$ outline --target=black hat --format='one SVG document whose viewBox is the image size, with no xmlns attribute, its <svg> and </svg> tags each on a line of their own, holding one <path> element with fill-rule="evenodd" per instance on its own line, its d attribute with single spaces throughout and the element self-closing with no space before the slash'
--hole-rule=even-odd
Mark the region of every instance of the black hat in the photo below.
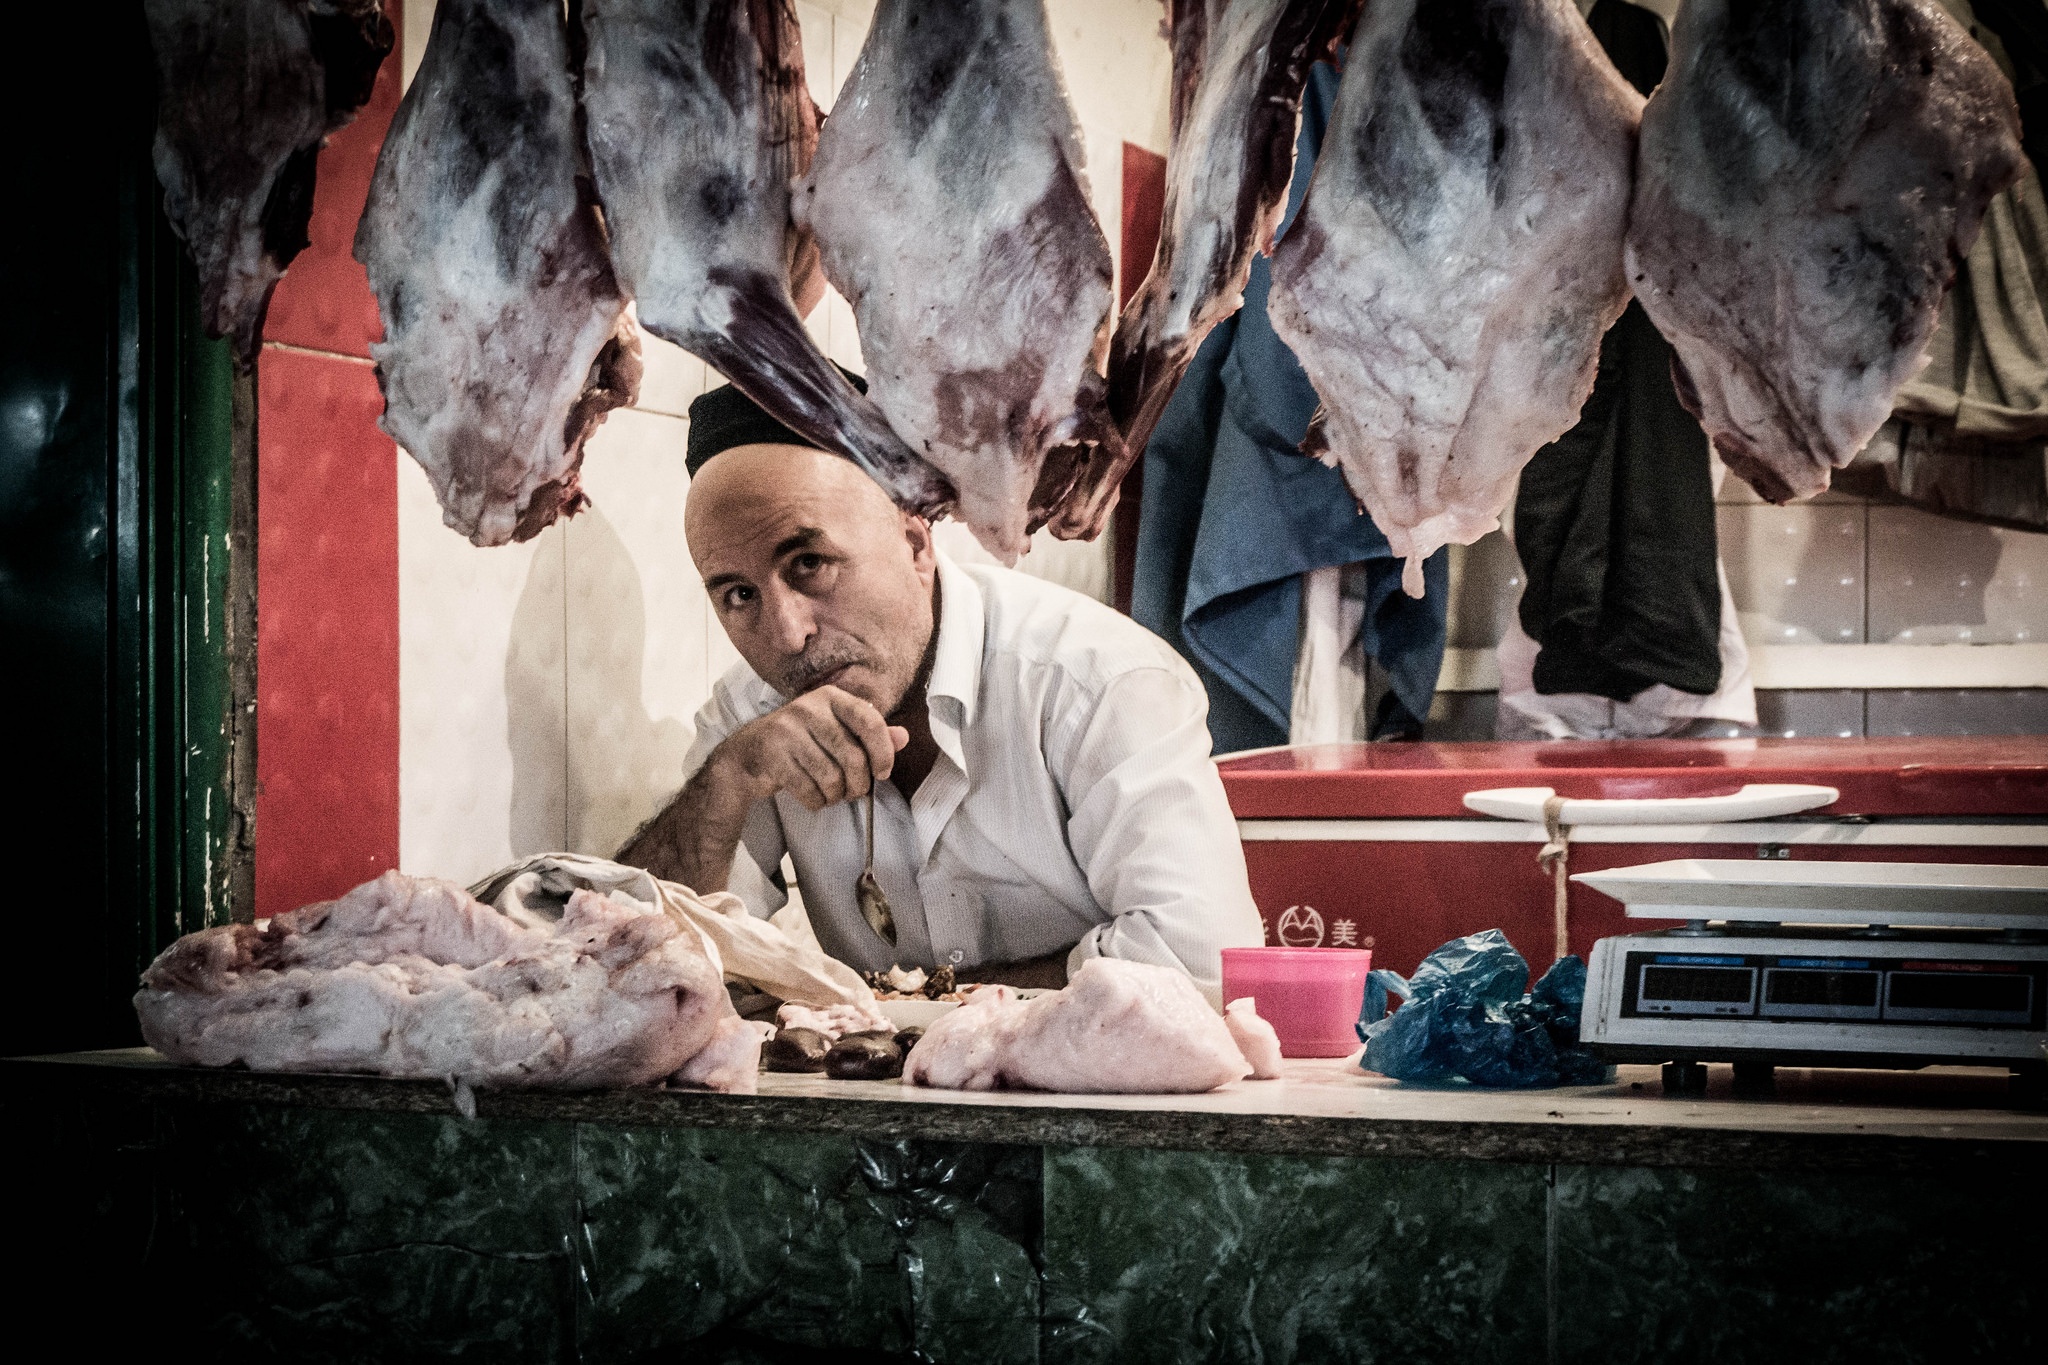
<svg viewBox="0 0 2048 1365">
<path fill-rule="evenodd" d="M 753 444 L 787 444 L 817 449 L 817 444 L 790 429 L 733 385 L 727 384 L 698 396 L 690 405 L 685 467 L 693 480 L 712 456 L 734 447 Z M 865 394 L 868 388 L 863 378 L 840 366 L 836 366 L 858 392 Z"/>
</svg>

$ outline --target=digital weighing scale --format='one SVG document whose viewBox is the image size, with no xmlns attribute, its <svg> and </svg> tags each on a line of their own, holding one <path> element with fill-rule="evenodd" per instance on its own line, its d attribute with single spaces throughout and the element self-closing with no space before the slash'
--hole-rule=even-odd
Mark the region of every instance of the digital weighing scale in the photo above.
<svg viewBox="0 0 2048 1365">
<path fill-rule="evenodd" d="M 1575 875 L 1576 880 L 1623 902 L 1629 918 L 1685 919 L 1685 927 L 1612 936 L 1597 941 L 1592 954 L 1580 1037 L 1610 1062 L 1662 1062 L 1667 1092 L 1701 1093 L 1708 1061 L 1734 1062 L 1738 1089 L 1765 1089 L 1775 1066 L 1916 1068 L 1935 1064 L 2009 1067 L 2016 1093 L 2038 1099 L 2048 1067 L 2048 867 L 1953 864 L 1683 859 Z"/>
</svg>

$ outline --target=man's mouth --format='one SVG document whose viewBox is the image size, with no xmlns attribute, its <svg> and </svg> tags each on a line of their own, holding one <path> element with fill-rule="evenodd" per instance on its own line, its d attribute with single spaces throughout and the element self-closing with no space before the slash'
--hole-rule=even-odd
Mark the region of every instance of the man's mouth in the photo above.
<svg viewBox="0 0 2048 1365">
<path fill-rule="evenodd" d="M 821 661 L 819 666 L 795 669 L 790 679 L 791 689 L 787 694 L 792 696 L 804 694 L 828 685 L 844 687 L 848 678 L 863 665 L 861 660 L 850 659 L 834 662 L 829 660 Z"/>
<path fill-rule="evenodd" d="M 845 664 L 816 677 L 806 690 L 814 690 L 826 686 L 840 686 L 845 678 L 857 665 Z"/>
</svg>

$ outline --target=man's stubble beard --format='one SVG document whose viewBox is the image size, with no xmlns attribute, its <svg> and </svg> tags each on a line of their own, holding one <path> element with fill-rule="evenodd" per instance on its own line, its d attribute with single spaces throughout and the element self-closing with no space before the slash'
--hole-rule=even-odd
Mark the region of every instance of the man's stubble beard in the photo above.
<svg viewBox="0 0 2048 1365">
<path fill-rule="evenodd" d="M 799 656 L 784 671 L 780 692 L 792 698 L 814 690 L 825 677 L 842 668 L 857 667 L 876 673 L 876 659 L 850 642 L 840 641 Z M 936 580 L 932 589 L 930 627 L 922 654 L 912 675 L 894 698 L 865 697 L 894 724 L 902 712 L 923 698 L 935 658 L 940 610 L 940 591 Z"/>
<path fill-rule="evenodd" d="M 815 689 L 825 677 L 842 668 L 854 666 L 872 668 L 872 660 L 868 655 L 850 646 L 842 644 L 822 647 L 816 651 L 797 656 L 784 668 L 779 691 L 792 698 Z"/>
</svg>

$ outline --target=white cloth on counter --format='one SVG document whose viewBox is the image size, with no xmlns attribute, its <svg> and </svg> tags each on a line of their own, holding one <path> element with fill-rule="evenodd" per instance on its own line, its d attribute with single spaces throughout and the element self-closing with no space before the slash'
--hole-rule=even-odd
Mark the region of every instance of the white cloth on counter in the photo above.
<svg viewBox="0 0 2048 1365">
<path fill-rule="evenodd" d="M 659 909 L 683 928 L 694 932 L 707 956 L 728 981 L 737 981 L 782 1000 L 822 1008 L 841 1004 L 872 1010 L 874 994 L 853 969 L 824 955 L 815 941 L 790 936 L 779 926 L 754 917 L 738 896 L 724 892 L 700 895 L 678 884 L 659 880 L 644 870 L 574 852 L 534 855 L 482 879 L 469 893 L 527 927 L 546 929 L 561 918 L 570 895 L 584 889 L 629 905 Z"/>
<path fill-rule="evenodd" d="M 780 793 L 751 812 L 729 883 L 757 915 L 767 916 L 787 899 L 777 871 L 785 852 L 792 857 L 813 929 L 826 952 L 860 969 L 1019 961 L 1070 947 L 1069 971 L 1097 956 L 1180 967 L 1220 1006 L 1220 948 L 1264 942 L 1232 814 L 1210 754 L 1206 696 L 1191 669 L 1167 645 L 1119 613 L 1069 590 L 994 566 L 959 567 L 943 554 L 937 558 L 941 601 L 927 706 L 940 757 L 909 801 L 887 781 L 877 788 L 876 874 L 894 912 L 899 942 L 893 947 L 875 935 L 859 912 L 854 889 L 864 864 L 863 801 L 812 812 Z M 787 701 L 742 662 L 720 679 L 700 715 L 685 775 L 693 774 L 728 735 Z"/>
</svg>

